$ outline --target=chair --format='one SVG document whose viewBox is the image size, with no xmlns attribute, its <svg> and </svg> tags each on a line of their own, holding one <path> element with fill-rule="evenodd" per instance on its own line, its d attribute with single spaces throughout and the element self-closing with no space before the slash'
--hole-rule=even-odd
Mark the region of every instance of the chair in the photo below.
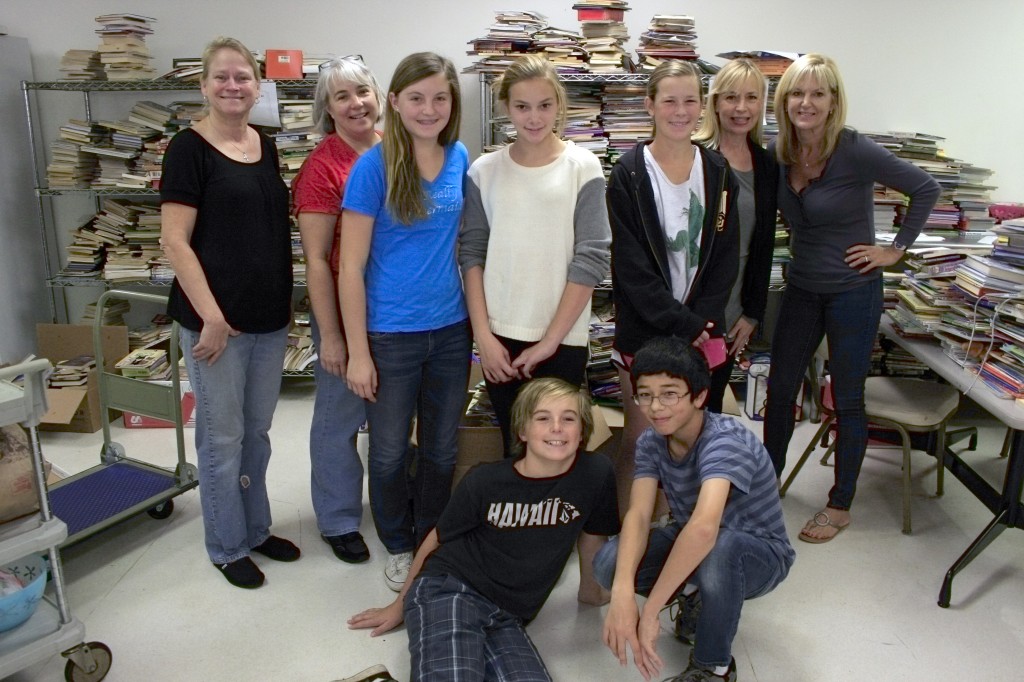
<svg viewBox="0 0 1024 682">
<path fill-rule="evenodd" d="M 902 449 L 903 499 L 903 533 L 911 534 L 911 433 L 934 433 L 929 450 L 938 460 L 936 494 L 941 495 L 943 491 L 944 467 L 942 457 L 946 447 L 946 427 L 959 406 L 959 391 L 949 385 L 910 378 L 873 376 L 867 378 L 865 385 L 865 405 L 869 424 L 893 430 L 899 434 Z M 780 489 L 780 496 L 784 497 L 789 487 L 819 442 L 827 447 L 820 464 L 826 465 L 835 447 L 835 441 L 828 443 L 828 432 L 836 420 L 830 382 L 823 396 L 819 387 L 817 367 L 828 358 L 827 343 L 823 340 L 811 361 L 810 370 L 811 395 L 821 415 L 821 425 Z"/>
</svg>

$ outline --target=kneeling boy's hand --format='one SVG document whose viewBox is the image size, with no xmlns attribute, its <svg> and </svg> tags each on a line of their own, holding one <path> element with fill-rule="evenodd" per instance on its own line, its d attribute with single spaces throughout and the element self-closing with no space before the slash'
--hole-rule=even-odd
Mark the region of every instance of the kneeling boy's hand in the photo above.
<svg viewBox="0 0 1024 682">
<path fill-rule="evenodd" d="M 610 607 L 606 616 L 603 631 L 603 640 L 606 645 L 619 660 L 620 665 L 627 666 L 627 646 L 631 649 L 635 661 L 639 661 L 642 656 L 637 636 L 638 611 L 634 599 L 618 600 L 613 596 Z"/>
<path fill-rule="evenodd" d="M 350 629 L 357 629 L 374 628 L 369 635 L 375 637 L 388 632 L 403 623 L 403 603 L 400 597 L 384 608 L 371 608 L 363 611 L 350 618 L 347 622 Z"/>
</svg>

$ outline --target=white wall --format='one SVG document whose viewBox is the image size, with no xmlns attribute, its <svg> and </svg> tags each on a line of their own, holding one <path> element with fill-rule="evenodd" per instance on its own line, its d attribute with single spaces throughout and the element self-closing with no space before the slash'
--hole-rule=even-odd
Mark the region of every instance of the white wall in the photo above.
<svg viewBox="0 0 1024 682">
<path fill-rule="evenodd" d="M 653 13 L 685 12 L 695 17 L 701 56 L 720 63 L 713 55 L 727 50 L 761 48 L 830 54 L 841 66 L 850 99 L 849 124 L 865 130 L 916 130 L 944 136 L 949 154 L 995 170 L 996 198 L 1024 200 L 1024 91 L 1021 74 L 1020 36 L 1024 33 L 1024 1 L 1010 0 L 903 2 L 896 0 L 820 0 L 814 4 L 803 0 L 687 0 L 633 0 L 626 16 L 632 50 Z M 40 0 L 5 0 L 0 6 L 0 24 L 31 41 L 36 79 L 54 79 L 62 52 L 71 47 L 89 48 L 97 44 L 95 15 L 126 10 L 157 18 L 155 34 L 147 40 L 159 69 L 169 69 L 172 56 L 198 55 L 207 41 L 217 34 L 235 35 L 253 49 L 288 48 L 363 55 L 385 85 L 400 58 L 412 51 L 434 50 L 452 58 L 460 69 L 470 63 L 466 42 L 485 33 L 495 9 L 517 7 L 544 12 L 554 26 L 578 28 L 571 0 L 390 0 L 384 1 L 318 0 L 284 3 L 279 0 L 162 1 L 138 0 L 131 2 Z M 477 79 L 467 75 L 463 80 L 465 116 L 463 138 L 473 152 L 479 144 Z"/>
<path fill-rule="evenodd" d="M 1013 0 L 902 2 L 895 0 L 820 0 L 815 4 L 802 0 L 687 0 L 633 0 L 626 18 L 632 51 L 653 13 L 685 12 L 695 17 L 701 56 L 716 63 L 715 53 L 737 49 L 770 49 L 823 52 L 835 58 L 842 69 L 850 101 L 848 123 L 863 130 L 916 130 L 946 137 L 945 149 L 951 155 L 994 170 L 995 199 L 1024 201 L 1024 90 L 1021 86 L 1020 37 L 1024 32 L 1024 2 Z M 91 48 L 98 44 L 96 15 L 127 10 L 157 18 L 155 33 L 147 39 L 157 70 L 169 70 L 172 56 L 197 56 L 209 39 L 220 34 L 236 36 L 253 49 L 286 48 L 343 54 L 361 53 L 385 86 L 397 61 L 412 51 L 434 50 L 452 58 L 461 70 L 473 60 L 465 54 L 468 40 L 484 35 L 497 9 L 516 7 L 544 12 L 555 27 L 578 28 L 571 0 L 392 0 L 381 2 L 341 0 L 284 3 L 279 0 L 197 0 L 112 2 L 91 0 L 6 0 L 0 4 L 0 22 L 10 34 L 29 38 L 36 80 L 57 79 L 59 59 L 67 48 Z M 463 139 L 474 154 L 479 150 L 479 92 L 475 76 L 463 76 Z M 45 93 L 42 127 L 48 137 L 69 117 L 81 115 L 81 100 L 76 95 Z M 98 112 L 100 117 L 124 115 L 129 105 L 118 103 Z M 60 209 L 88 214 L 84 201 L 81 208 Z M 0 245 L 8 243 L 8 236 L 0 232 Z M 0 273 L 0 294 L 7 287 Z"/>
</svg>

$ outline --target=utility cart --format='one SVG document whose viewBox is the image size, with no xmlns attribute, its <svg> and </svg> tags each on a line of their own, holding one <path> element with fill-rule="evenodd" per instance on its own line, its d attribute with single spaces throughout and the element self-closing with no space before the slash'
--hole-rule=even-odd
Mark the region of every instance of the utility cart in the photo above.
<svg viewBox="0 0 1024 682">
<path fill-rule="evenodd" d="M 41 359 L 0 369 L 0 425 L 20 424 L 27 429 L 31 446 L 35 487 L 38 494 L 39 512 L 0 524 L 0 567 L 30 556 L 46 553 L 55 597 L 43 597 L 29 619 L 11 630 L 0 633 L 0 679 L 59 653 L 69 659 L 65 669 L 65 679 L 71 682 L 100 682 L 109 671 L 112 659 L 110 648 L 99 642 L 84 643 L 85 629 L 82 623 L 71 615 L 66 596 L 59 547 L 68 535 L 67 524 L 53 515 L 46 491 L 44 466 L 36 428 L 46 410 L 46 376 L 51 367 L 49 360 Z M 19 376 L 25 377 L 22 387 L 12 384 L 10 380 Z M 22 592 L 30 590 L 27 585 Z"/>
<path fill-rule="evenodd" d="M 198 486 L 198 473 L 195 466 L 186 462 L 179 373 L 178 324 L 172 324 L 168 355 L 172 369 L 170 387 L 122 376 L 107 371 L 107 358 L 103 357 L 102 330 L 103 311 L 109 299 L 124 299 L 166 304 L 167 297 L 156 294 L 118 290 L 110 290 L 101 295 L 98 301 L 93 333 L 95 358 L 97 369 L 103 442 L 98 465 L 50 485 L 50 499 L 54 514 L 68 524 L 68 536 L 64 546 L 75 543 L 145 510 L 152 518 L 165 519 L 173 512 L 173 497 Z M 109 409 L 125 410 L 173 423 L 177 450 L 177 466 L 172 470 L 127 457 L 123 446 L 111 440 Z"/>
</svg>

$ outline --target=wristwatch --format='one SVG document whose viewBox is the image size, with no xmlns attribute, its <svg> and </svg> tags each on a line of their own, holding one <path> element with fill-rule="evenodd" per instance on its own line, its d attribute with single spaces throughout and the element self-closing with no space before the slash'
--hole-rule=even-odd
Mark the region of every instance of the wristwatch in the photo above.
<svg viewBox="0 0 1024 682">
<path fill-rule="evenodd" d="M 908 246 L 904 244 L 899 243 L 894 240 L 891 246 L 898 251 L 902 252 L 906 252 Z"/>
</svg>

